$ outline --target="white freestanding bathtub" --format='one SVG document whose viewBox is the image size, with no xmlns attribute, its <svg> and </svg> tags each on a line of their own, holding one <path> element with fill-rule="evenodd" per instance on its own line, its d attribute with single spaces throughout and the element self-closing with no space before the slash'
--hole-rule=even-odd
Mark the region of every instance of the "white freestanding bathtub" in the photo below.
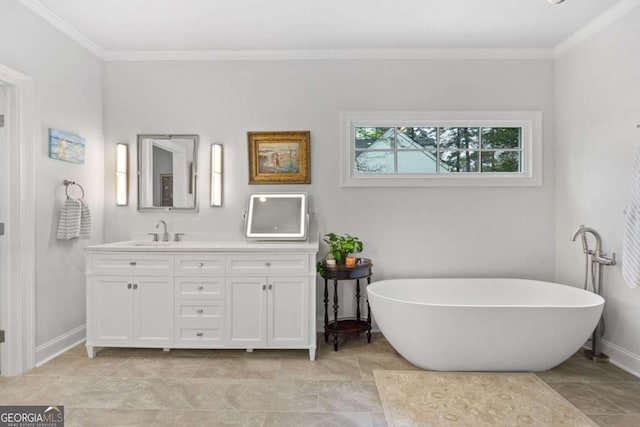
<svg viewBox="0 0 640 427">
<path fill-rule="evenodd" d="M 443 371 L 540 371 L 550 369 L 567 359 L 583 345 L 595 328 L 603 310 L 604 300 L 601 296 L 581 289 L 554 283 L 517 279 L 402 279 L 377 281 L 368 286 L 367 290 L 372 313 L 381 331 L 393 347 L 411 363 L 423 369 Z"/>
</svg>

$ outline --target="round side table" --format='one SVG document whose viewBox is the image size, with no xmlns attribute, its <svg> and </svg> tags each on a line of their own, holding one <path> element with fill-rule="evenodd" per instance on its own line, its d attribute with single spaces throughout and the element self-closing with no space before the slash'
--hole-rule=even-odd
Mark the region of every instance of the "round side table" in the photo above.
<svg viewBox="0 0 640 427">
<path fill-rule="evenodd" d="M 333 335 L 334 350 L 338 352 L 338 337 L 341 335 L 347 335 L 358 334 L 363 332 L 367 332 L 367 342 L 371 343 L 371 311 L 367 298 L 367 313 L 366 320 L 361 318 L 360 300 L 361 296 L 360 279 L 367 279 L 367 285 L 371 283 L 372 267 L 372 263 L 370 259 L 362 258 L 357 258 L 355 266 L 338 265 L 332 266 L 328 266 L 323 263 L 320 274 L 324 279 L 324 332 L 325 342 L 328 342 L 329 336 Z M 355 317 L 343 318 L 338 318 L 339 301 L 338 296 L 338 283 L 345 280 L 356 280 L 355 294 L 357 307 Z M 328 305 L 329 301 L 328 284 L 329 280 L 333 281 L 334 288 L 333 309 L 333 321 L 329 322 L 329 316 Z"/>
</svg>

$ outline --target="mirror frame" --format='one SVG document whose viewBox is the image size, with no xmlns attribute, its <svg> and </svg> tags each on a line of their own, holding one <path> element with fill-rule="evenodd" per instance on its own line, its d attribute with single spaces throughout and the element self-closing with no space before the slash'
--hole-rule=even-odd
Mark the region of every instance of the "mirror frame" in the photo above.
<svg viewBox="0 0 640 427">
<path fill-rule="evenodd" d="M 138 164 L 137 177 L 138 184 L 137 191 L 137 211 L 163 211 L 198 212 L 197 184 L 198 172 L 198 157 L 199 135 L 195 134 L 137 134 L 137 166 Z M 171 138 L 182 139 L 192 139 L 194 143 L 193 154 L 193 168 L 191 175 L 194 196 L 193 207 L 156 206 L 150 207 L 145 207 L 141 206 L 141 199 L 140 197 L 142 185 L 142 141 L 145 139 L 173 139 Z"/>
</svg>

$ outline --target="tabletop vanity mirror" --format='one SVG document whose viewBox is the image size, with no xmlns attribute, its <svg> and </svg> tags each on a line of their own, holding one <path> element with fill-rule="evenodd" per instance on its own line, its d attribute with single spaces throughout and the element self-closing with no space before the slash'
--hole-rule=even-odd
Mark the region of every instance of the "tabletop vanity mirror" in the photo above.
<svg viewBox="0 0 640 427">
<path fill-rule="evenodd" d="M 197 211 L 197 194 L 196 187 L 197 167 L 198 135 L 138 135 L 138 210 L 144 211 L 151 210 L 164 210 Z"/>
<path fill-rule="evenodd" d="M 307 209 L 307 193 L 254 193 L 249 195 L 249 202 L 245 228 L 247 238 L 253 240 L 306 240 L 308 224 Z"/>
</svg>

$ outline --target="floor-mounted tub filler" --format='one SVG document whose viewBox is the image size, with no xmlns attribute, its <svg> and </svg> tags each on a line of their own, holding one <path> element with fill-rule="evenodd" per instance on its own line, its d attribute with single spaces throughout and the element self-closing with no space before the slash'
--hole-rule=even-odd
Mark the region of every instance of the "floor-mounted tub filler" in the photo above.
<svg viewBox="0 0 640 427">
<path fill-rule="evenodd" d="M 519 279 L 400 279 L 375 282 L 367 287 L 370 304 L 375 321 L 391 345 L 408 361 L 423 369 L 443 371 L 542 371 L 552 368 L 567 359 L 583 345 L 596 326 L 603 310 L 604 300 L 601 296 L 578 288 L 554 283 Z"/>
<path fill-rule="evenodd" d="M 604 286 L 602 266 L 610 266 L 616 264 L 616 258 L 614 252 L 610 258 L 606 256 L 602 249 L 602 240 L 600 234 L 594 229 L 581 224 L 571 237 L 572 242 L 576 240 L 579 235 L 581 239 L 585 256 L 584 290 L 588 290 L 590 281 L 592 291 L 600 296 L 604 296 Z M 608 362 L 609 357 L 602 352 L 602 347 L 601 342 L 605 327 L 604 318 L 601 317 L 593 333 L 591 340 L 591 349 L 585 351 L 585 356 L 597 362 Z M 586 234 L 591 234 L 595 240 L 596 245 L 594 250 L 590 250 Z"/>
</svg>

